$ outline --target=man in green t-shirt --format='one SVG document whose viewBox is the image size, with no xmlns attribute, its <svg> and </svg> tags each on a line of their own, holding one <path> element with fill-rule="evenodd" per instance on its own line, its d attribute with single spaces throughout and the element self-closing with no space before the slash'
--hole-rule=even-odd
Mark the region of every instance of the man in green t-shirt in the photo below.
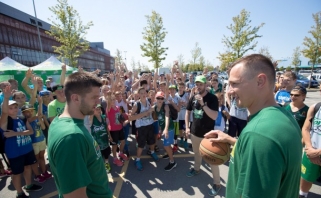
<svg viewBox="0 0 321 198">
<path fill-rule="evenodd" d="M 298 197 L 300 176 L 302 150 L 301 137 L 301 131 L 293 116 L 283 108 L 278 106 L 274 99 L 273 89 L 275 80 L 275 72 L 273 64 L 267 57 L 258 54 L 254 54 L 242 58 L 232 64 L 229 77 L 229 94 L 236 98 L 236 103 L 238 107 L 247 108 L 251 114 L 249 122 L 237 140 L 221 131 L 215 130 L 205 134 L 205 138 L 211 138 L 211 142 L 225 142 L 234 145 L 231 155 L 229 166 L 229 172 L 226 193 L 226 198 L 239 198 L 243 197 L 252 198 L 291 198 Z"/>
<path fill-rule="evenodd" d="M 93 74 L 86 72 L 77 72 L 70 75 L 66 80 L 64 86 L 64 91 L 66 98 L 66 105 L 62 114 L 54 119 L 49 128 L 48 149 L 48 155 L 51 169 L 59 193 L 59 197 L 72 197 L 109 198 L 113 196 L 108 184 L 108 179 L 99 146 L 84 125 L 84 117 L 87 115 L 92 115 L 96 106 L 99 103 L 101 80 Z"/>
<path fill-rule="evenodd" d="M 63 91 L 64 86 L 62 85 L 54 85 L 56 86 L 52 87 L 52 90 L 56 97 L 56 99 L 49 103 L 48 106 L 48 117 L 50 121 L 50 122 L 58 115 L 62 114 L 64 110 L 64 108 L 66 104 L 66 100 L 64 90 Z"/>
</svg>

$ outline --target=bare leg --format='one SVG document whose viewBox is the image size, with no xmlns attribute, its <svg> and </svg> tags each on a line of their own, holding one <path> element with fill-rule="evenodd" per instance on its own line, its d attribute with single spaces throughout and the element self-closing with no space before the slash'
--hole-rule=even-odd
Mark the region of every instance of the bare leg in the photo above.
<svg viewBox="0 0 321 198">
<path fill-rule="evenodd" d="M 12 182 L 14 186 L 17 191 L 18 195 L 19 194 L 23 192 L 22 190 L 21 181 L 21 174 L 16 174 L 18 175 L 12 175 Z"/>
<path fill-rule="evenodd" d="M 120 152 L 123 152 L 124 151 L 125 141 L 126 140 L 121 140 L 120 143 Z"/>
<path fill-rule="evenodd" d="M 40 154 L 36 155 L 37 163 L 31 165 L 31 168 L 35 176 L 39 176 L 40 174 L 38 167 L 38 160 L 39 156 L 38 155 Z"/>
<path fill-rule="evenodd" d="M 113 157 L 116 158 L 117 158 L 116 151 L 117 153 L 117 145 L 112 145 L 112 149 Z"/>
<path fill-rule="evenodd" d="M 31 185 L 31 181 L 32 173 L 31 165 L 27 165 L 29 166 L 25 166 L 24 169 L 24 173 L 23 173 L 26 185 L 28 186 Z"/>
<path fill-rule="evenodd" d="M 45 159 L 44 155 L 45 153 L 45 149 L 44 151 L 40 151 L 39 155 L 38 155 L 39 157 L 37 159 L 38 162 L 41 170 L 43 174 L 44 173 L 45 173 L 47 169 L 46 168 Z"/>
<path fill-rule="evenodd" d="M 305 180 L 302 178 L 300 180 L 300 190 L 306 193 L 308 193 L 310 190 L 313 184 L 312 182 L 309 182 Z"/>
<path fill-rule="evenodd" d="M 143 148 L 138 147 L 137 150 L 137 158 L 140 158 L 143 150 Z"/>
<path fill-rule="evenodd" d="M 164 146 L 164 148 L 169 157 L 170 161 L 174 162 L 172 161 L 174 161 L 173 155 L 173 152 L 171 146 Z"/>
</svg>

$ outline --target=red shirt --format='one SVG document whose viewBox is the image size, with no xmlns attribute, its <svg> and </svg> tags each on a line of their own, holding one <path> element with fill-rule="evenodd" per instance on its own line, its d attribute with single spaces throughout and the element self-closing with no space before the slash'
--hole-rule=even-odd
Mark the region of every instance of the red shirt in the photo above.
<svg viewBox="0 0 321 198">
<path fill-rule="evenodd" d="M 105 111 L 107 111 L 106 113 L 108 116 L 109 121 L 108 126 L 109 130 L 112 131 L 117 131 L 121 130 L 123 126 L 122 127 L 122 123 L 120 123 L 119 118 L 121 114 L 118 106 L 114 107 L 116 108 L 111 107 L 108 113 L 108 109 Z"/>
</svg>

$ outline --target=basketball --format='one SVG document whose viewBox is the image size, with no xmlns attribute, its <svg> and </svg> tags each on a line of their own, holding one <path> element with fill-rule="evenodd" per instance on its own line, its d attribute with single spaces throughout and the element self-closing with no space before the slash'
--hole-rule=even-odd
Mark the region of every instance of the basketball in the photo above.
<svg viewBox="0 0 321 198">
<path fill-rule="evenodd" d="M 205 161 L 209 164 L 214 165 L 220 165 L 224 163 L 228 160 L 229 160 L 230 154 L 230 146 L 228 143 L 216 142 L 210 142 L 210 139 L 208 139 L 204 138 L 201 142 L 200 144 L 199 151 L 204 160 Z"/>
</svg>

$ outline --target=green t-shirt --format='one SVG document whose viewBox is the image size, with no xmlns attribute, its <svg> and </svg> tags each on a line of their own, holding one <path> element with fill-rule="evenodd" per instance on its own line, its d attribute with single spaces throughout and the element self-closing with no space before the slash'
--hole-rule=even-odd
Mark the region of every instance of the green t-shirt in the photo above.
<svg viewBox="0 0 321 198">
<path fill-rule="evenodd" d="M 48 104 L 48 118 L 55 117 L 58 115 L 62 114 L 64 110 L 65 104 L 66 104 L 65 102 L 63 103 L 60 102 L 56 99 L 54 100 Z"/>
<path fill-rule="evenodd" d="M 158 118 L 158 121 L 159 125 L 163 131 L 165 128 L 165 114 L 164 103 L 160 111 L 157 111 L 157 107 L 155 104 L 155 111 Z M 169 122 L 169 125 L 168 130 L 170 130 L 174 129 L 174 125 L 173 121 L 169 115 L 170 124 Z"/>
<path fill-rule="evenodd" d="M 108 179 L 105 168 L 100 149 L 97 143 L 85 127 L 83 119 L 62 118 L 56 117 L 51 124 L 49 129 L 48 148 L 48 154 L 51 170 L 54 177 L 58 192 L 59 192 L 59 197 L 62 198 L 64 193 L 66 194 L 83 187 L 87 187 L 87 196 L 91 198 L 108 198 L 112 197 L 112 193 L 109 188 Z"/>
<path fill-rule="evenodd" d="M 267 107 L 250 117 L 250 121 L 243 130 L 237 142 L 232 151 L 229 166 L 229 172 L 226 193 L 226 198 L 238 198 L 242 197 L 251 198 L 289 198 L 298 197 L 300 178 L 300 173 L 302 152 L 301 131 L 297 123 L 289 113 L 283 107 Z"/>
<path fill-rule="evenodd" d="M 209 93 L 213 94 L 214 95 L 217 93 L 222 92 L 222 90 L 219 86 L 217 90 L 214 90 L 214 88 L 211 88 Z"/>
<path fill-rule="evenodd" d="M 309 107 L 305 105 L 305 106 L 298 111 L 294 112 L 293 113 L 290 105 L 291 104 L 289 104 L 284 107 L 284 108 L 292 114 L 292 115 L 295 119 L 299 125 L 300 128 L 302 129 L 304 123 L 306 118 Z"/>
<path fill-rule="evenodd" d="M 109 141 L 107 128 L 105 120 L 107 118 L 103 115 L 101 115 L 102 122 L 99 121 L 96 117 L 97 116 L 93 116 L 93 123 L 91 127 L 91 133 L 94 138 L 98 144 L 101 150 L 102 150 L 106 149 L 109 145 Z"/>
</svg>

